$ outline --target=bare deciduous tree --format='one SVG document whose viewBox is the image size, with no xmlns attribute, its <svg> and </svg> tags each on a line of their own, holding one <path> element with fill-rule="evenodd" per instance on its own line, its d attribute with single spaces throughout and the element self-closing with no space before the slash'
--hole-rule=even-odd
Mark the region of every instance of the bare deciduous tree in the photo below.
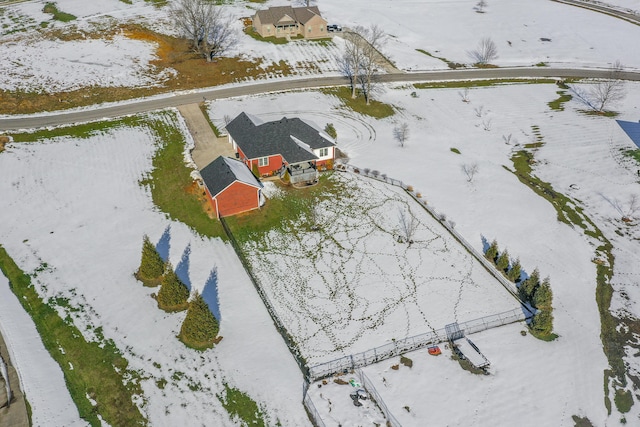
<svg viewBox="0 0 640 427">
<path fill-rule="evenodd" d="M 482 125 L 484 130 L 486 131 L 490 131 L 492 126 L 492 119 L 488 118 L 490 119 L 482 120 Z"/>
<path fill-rule="evenodd" d="M 411 212 L 408 208 L 407 210 L 400 209 L 399 210 L 400 240 L 408 243 L 409 244 L 413 244 L 413 238 L 418 227 L 419 223 L 417 219 Z"/>
<path fill-rule="evenodd" d="M 232 27 L 232 19 L 224 13 L 223 9 L 205 0 L 179 0 L 171 6 L 171 16 L 179 32 L 190 40 L 192 50 L 201 55 L 209 62 L 214 58 L 223 54 L 236 43 L 235 32 Z"/>
<path fill-rule="evenodd" d="M 477 117 L 480 118 L 484 115 L 484 106 L 481 105 L 481 106 L 474 108 L 474 111 Z"/>
<path fill-rule="evenodd" d="M 484 0 L 479 0 L 475 7 L 476 12 L 480 13 L 484 13 L 484 10 L 487 6 L 487 2 Z"/>
<path fill-rule="evenodd" d="M 570 85 L 569 87 L 579 101 L 592 110 L 598 112 L 604 112 L 606 108 L 619 102 L 626 96 L 626 93 L 624 81 L 620 79 L 620 74 L 623 70 L 623 66 L 620 61 L 616 61 L 609 70 L 609 75 L 607 79 L 601 80 L 594 83 L 587 89 L 576 85 Z"/>
<path fill-rule="evenodd" d="M 479 168 L 477 163 L 472 163 L 474 164 L 462 164 L 461 169 L 466 176 L 467 178 L 467 182 L 472 182 L 475 176 L 478 172 Z"/>
<path fill-rule="evenodd" d="M 482 38 L 478 46 L 475 50 L 467 52 L 468 54 L 476 64 L 485 65 L 494 60 L 498 58 L 497 47 L 495 43 L 491 38 L 487 37 Z"/>
<path fill-rule="evenodd" d="M 357 98 L 356 88 L 359 83 L 366 100 L 368 106 L 370 102 L 375 82 L 375 76 L 378 72 L 379 67 L 382 67 L 385 60 L 380 51 L 384 44 L 386 36 L 381 27 L 375 25 L 368 28 L 357 26 L 352 31 L 345 33 L 345 49 L 341 58 L 339 58 L 339 63 L 342 73 L 347 76 L 350 80 L 352 92 L 352 98 Z"/>
<path fill-rule="evenodd" d="M 409 137 L 410 132 L 408 123 L 407 122 L 403 122 L 403 123 L 396 125 L 393 130 L 393 134 L 395 139 L 399 142 L 401 147 L 404 147 L 405 143 Z"/>
<path fill-rule="evenodd" d="M 625 203 L 623 203 L 618 200 L 610 201 L 612 205 L 618 212 L 621 216 L 623 221 L 630 221 L 633 217 L 640 209 L 640 200 L 638 199 L 638 195 L 634 193 L 630 195 L 628 201 Z"/>
</svg>

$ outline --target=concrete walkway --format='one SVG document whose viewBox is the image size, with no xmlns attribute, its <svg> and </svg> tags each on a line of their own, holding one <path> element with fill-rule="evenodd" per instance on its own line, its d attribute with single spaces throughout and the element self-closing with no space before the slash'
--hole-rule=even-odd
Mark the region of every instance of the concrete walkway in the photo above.
<svg viewBox="0 0 640 427">
<path fill-rule="evenodd" d="M 0 356 L 7 366 L 9 380 L 12 396 L 9 407 L 5 406 L 7 402 L 6 389 L 5 382 L 0 375 L 0 425 L 4 427 L 29 427 L 29 423 L 24 396 L 20 388 L 20 383 L 17 372 L 11 363 L 7 347 L 0 332 Z"/>
<path fill-rule="evenodd" d="M 195 142 L 195 148 L 192 150 L 191 155 L 199 170 L 201 170 L 219 156 L 235 157 L 235 153 L 227 137 L 217 137 L 204 114 L 200 108 L 199 104 L 187 104 L 176 107 L 185 120 L 189 131 Z"/>
</svg>

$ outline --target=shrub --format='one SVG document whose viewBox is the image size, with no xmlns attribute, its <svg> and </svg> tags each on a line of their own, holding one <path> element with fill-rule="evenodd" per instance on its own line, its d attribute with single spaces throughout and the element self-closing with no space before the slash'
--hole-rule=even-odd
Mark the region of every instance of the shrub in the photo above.
<svg viewBox="0 0 640 427">
<path fill-rule="evenodd" d="M 520 278 L 521 272 L 521 267 L 520 260 L 516 259 L 512 264 L 507 274 L 507 276 L 510 280 L 514 282 L 518 282 Z"/>
<path fill-rule="evenodd" d="M 406 189 L 407 191 L 412 192 L 414 190 L 413 186 L 409 185 L 408 185 Z"/>
<path fill-rule="evenodd" d="M 370 173 L 375 177 L 379 177 L 377 176 L 381 173 L 377 170 L 374 170 Z"/>
<path fill-rule="evenodd" d="M 330 170 L 334 168 L 334 164 L 333 160 L 330 159 L 326 161 L 325 164 L 326 169 Z"/>
<path fill-rule="evenodd" d="M 142 253 L 140 266 L 134 275 L 134 276 L 146 286 L 154 287 L 159 285 L 165 268 L 165 264 L 154 246 L 150 241 L 148 236 L 144 234 Z"/>
<path fill-rule="evenodd" d="M 544 309 L 551 310 L 552 298 L 552 293 L 549 278 L 545 278 L 543 282 L 536 288 L 533 297 L 533 304 L 536 308 L 540 309 Z"/>
<path fill-rule="evenodd" d="M 494 239 L 485 253 L 486 258 L 495 263 L 498 253 L 498 245 L 496 240 Z"/>
<path fill-rule="evenodd" d="M 364 168 L 363 170 L 365 175 L 368 175 L 370 173 L 371 169 L 369 168 Z"/>
<path fill-rule="evenodd" d="M 189 304 L 188 303 L 189 291 L 184 283 L 182 283 L 173 270 L 172 265 L 167 263 L 164 275 L 161 282 L 161 287 L 157 296 L 158 307 L 165 311 L 169 312 L 182 311 L 188 308 Z"/>
<path fill-rule="evenodd" d="M 260 174 L 258 164 L 256 163 L 252 163 L 252 167 L 251 169 L 253 173 L 256 178 L 260 178 Z"/>
<path fill-rule="evenodd" d="M 213 346 L 219 330 L 219 325 L 217 320 L 200 294 L 196 292 L 195 296 L 189 304 L 188 312 L 182 324 L 178 338 L 186 345 L 192 348 L 199 349 L 205 349 Z"/>
<path fill-rule="evenodd" d="M 549 336 L 552 334 L 553 326 L 552 327 L 553 320 L 553 316 L 550 310 L 541 310 L 534 316 L 531 322 L 530 327 L 533 333 L 540 336 Z"/>
<path fill-rule="evenodd" d="M 519 292 L 521 297 L 524 301 L 533 302 L 533 297 L 536 290 L 539 284 L 539 273 L 537 267 L 531 274 L 528 278 L 523 281 L 519 288 Z"/>
<path fill-rule="evenodd" d="M 509 266 L 510 259 L 509 256 L 508 251 L 506 248 L 498 257 L 496 261 L 496 267 L 502 272 L 506 272 Z"/>
<path fill-rule="evenodd" d="M 325 127 L 325 132 L 335 140 L 336 138 L 337 140 L 337 133 L 333 124 L 332 123 L 328 123 Z"/>
<path fill-rule="evenodd" d="M 403 356 L 400 357 L 400 362 L 405 366 L 412 368 L 413 364 L 412 358 L 411 360 L 410 358 Z"/>
</svg>

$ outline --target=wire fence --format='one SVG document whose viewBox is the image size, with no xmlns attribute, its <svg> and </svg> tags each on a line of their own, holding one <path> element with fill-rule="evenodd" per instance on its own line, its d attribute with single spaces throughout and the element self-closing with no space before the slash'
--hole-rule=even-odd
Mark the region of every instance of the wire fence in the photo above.
<svg viewBox="0 0 640 427">
<path fill-rule="evenodd" d="M 401 427 L 401 425 L 388 408 L 379 394 L 373 384 L 362 370 L 358 369 L 356 373 L 360 382 L 360 383 L 367 392 L 372 400 L 374 401 L 383 413 L 387 420 L 386 426 L 391 427 Z"/>
<path fill-rule="evenodd" d="M 356 166 L 342 163 L 336 166 L 336 170 L 341 171 L 349 171 L 373 179 L 402 188 L 421 206 L 435 219 L 441 223 L 443 227 L 471 253 L 483 266 L 488 272 L 494 276 L 509 293 L 528 309 L 519 296 L 516 286 L 511 281 L 507 280 L 501 272 L 497 270 L 495 266 L 480 253 L 455 230 L 455 224 L 451 221 L 446 221 L 446 215 L 436 212 L 434 208 L 430 206 L 412 186 L 406 184 L 402 181 L 391 178 L 374 170 L 367 168 L 360 168 Z"/>
<path fill-rule="evenodd" d="M 437 330 L 398 340 L 355 354 L 349 355 L 309 367 L 308 372 L 308 377 L 311 382 L 337 374 L 342 374 L 412 351 L 447 341 L 446 329 L 442 328 Z M 460 323 L 459 327 L 466 335 L 524 320 L 530 317 L 527 311 L 517 308 L 509 311 L 480 318 Z"/>
<path fill-rule="evenodd" d="M 309 383 L 306 380 L 303 384 L 303 403 L 309 417 L 315 427 L 326 427 L 325 424 L 315 406 L 311 398 L 308 394 Z"/>
<path fill-rule="evenodd" d="M 251 267 L 239 245 L 229 228 L 223 217 L 220 217 L 221 224 L 243 266 L 268 312 L 273 322 L 299 367 L 304 377 L 308 379 L 308 368 L 306 362 L 302 356 L 297 345 L 281 321 L 268 297 L 261 287 L 253 273 Z"/>
</svg>

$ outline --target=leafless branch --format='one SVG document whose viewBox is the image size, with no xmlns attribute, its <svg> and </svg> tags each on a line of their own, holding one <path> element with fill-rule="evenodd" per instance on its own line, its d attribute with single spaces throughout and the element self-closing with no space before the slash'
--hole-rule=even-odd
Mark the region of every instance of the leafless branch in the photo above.
<svg viewBox="0 0 640 427">
<path fill-rule="evenodd" d="M 467 178 L 467 182 L 472 182 L 475 176 L 478 172 L 479 168 L 477 163 L 472 163 L 474 164 L 462 164 L 461 169 L 466 176 Z"/>
</svg>

